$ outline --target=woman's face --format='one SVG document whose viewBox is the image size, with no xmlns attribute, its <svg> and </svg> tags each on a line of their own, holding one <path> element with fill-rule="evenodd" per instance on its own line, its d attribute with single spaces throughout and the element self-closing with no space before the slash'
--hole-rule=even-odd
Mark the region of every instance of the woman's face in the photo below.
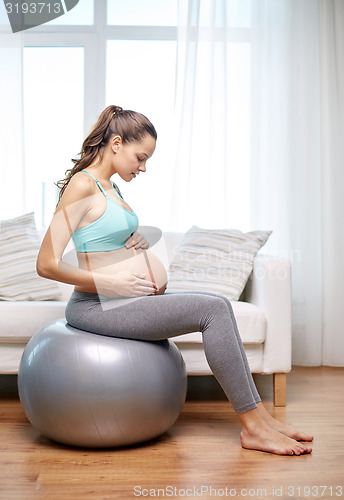
<svg viewBox="0 0 344 500">
<path fill-rule="evenodd" d="M 118 139 L 114 138 L 112 148 L 115 153 L 113 163 L 114 161 L 115 172 L 118 173 L 121 178 L 127 182 L 129 182 L 141 172 L 146 172 L 146 161 L 151 157 L 154 152 L 156 144 L 156 140 L 148 134 L 141 140 L 143 141 L 124 144 L 119 136 Z"/>
</svg>

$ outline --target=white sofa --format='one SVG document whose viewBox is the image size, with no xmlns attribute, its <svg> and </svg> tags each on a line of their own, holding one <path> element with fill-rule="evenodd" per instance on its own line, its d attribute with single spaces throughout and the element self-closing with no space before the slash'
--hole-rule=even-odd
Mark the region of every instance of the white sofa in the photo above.
<svg viewBox="0 0 344 500">
<path fill-rule="evenodd" d="M 291 270 L 289 261 L 258 254 L 254 260 L 254 267 L 245 289 L 239 301 L 232 302 L 233 309 L 252 373 L 273 374 L 274 384 L 274 405 L 283 407 L 286 403 L 286 374 L 291 370 Z M 74 286 L 58 283 L 61 294 L 61 300 L 8 302 L 0 300 L 0 374 L 16 374 L 24 347 L 32 335 L 44 325 L 56 319 L 64 317 L 65 305 Z M 186 364 L 188 375 L 206 375 L 211 374 L 203 349 L 201 332 L 194 332 L 172 339 L 180 349 Z M 151 249 L 164 263 L 167 269 L 175 250 L 183 237 L 183 233 L 164 232 L 160 242 Z M 65 253 L 64 259 L 72 263 L 76 263 L 75 253 L 70 244 Z"/>
</svg>

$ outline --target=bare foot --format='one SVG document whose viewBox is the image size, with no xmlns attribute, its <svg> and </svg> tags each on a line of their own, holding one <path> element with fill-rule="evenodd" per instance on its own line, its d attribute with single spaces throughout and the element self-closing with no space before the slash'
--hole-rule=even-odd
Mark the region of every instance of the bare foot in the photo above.
<svg viewBox="0 0 344 500">
<path fill-rule="evenodd" d="M 269 426 L 281 433 L 297 441 L 304 441 L 308 442 L 313 441 L 314 437 L 313 436 L 297 430 L 291 425 L 281 422 L 275 419 L 265 408 L 262 403 L 258 403 L 257 407 L 262 418 Z"/>
<path fill-rule="evenodd" d="M 312 453 L 312 448 L 297 442 L 297 441 L 279 432 L 271 427 L 267 424 L 263 423 L 259 428 L 252 429 L 244 428 L 241 432 L 240 437 L 241 443 L 243 448 L 263 451 L 281 455 L 298 455 Z"/>
</svg>

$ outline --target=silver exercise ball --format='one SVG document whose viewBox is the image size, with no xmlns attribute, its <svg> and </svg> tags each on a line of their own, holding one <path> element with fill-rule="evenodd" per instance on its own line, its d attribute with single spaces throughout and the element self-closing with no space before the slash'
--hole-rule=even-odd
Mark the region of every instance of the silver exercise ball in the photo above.
<svg viewBox="0 0 344 500">
<path fill-rule="evenodd" d="M 31 424 L 43 435 L 55 441 L 68 445 L 84 447 L 117 447 L 147 441 L 160 435 L 173 425 L 180 413 L 186 398 L 187 378 L 185 363 L 177 347 L 169 340 L 150 342 L 109 337 L 81 331 L 68 325 L 63 318 L 47 325 L 31 338 L 23 352 L 18 375 L 18 386 L 20 401 Z"/>
</svg>

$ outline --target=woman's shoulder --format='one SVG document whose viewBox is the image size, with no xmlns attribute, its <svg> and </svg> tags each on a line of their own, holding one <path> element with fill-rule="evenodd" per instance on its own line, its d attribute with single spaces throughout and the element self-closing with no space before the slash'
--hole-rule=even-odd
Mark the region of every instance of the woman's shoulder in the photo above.
<svg viewBox="0 0 344 500">
<path fill-rule="evenodd" d="M 67 186 L 66 190 L 72 191 L 77 195 L 81 196 L 86 195 L 90 195 L 96 192 L 97 187 L 93 179 L 81 171 L 74 174 L 71 178 Z"/>
<path fill-rule="evenodd" d="M 91 177 L 81 172 L 76 172 L 71 178 L 63 194 L 59 203 L 59 206 L 65 206 L 80 201 L 85 201 L 89 200 L 91 204 L 91 197 L 97 193 L 97 187 L 95 183 Z"/>
</svg>

